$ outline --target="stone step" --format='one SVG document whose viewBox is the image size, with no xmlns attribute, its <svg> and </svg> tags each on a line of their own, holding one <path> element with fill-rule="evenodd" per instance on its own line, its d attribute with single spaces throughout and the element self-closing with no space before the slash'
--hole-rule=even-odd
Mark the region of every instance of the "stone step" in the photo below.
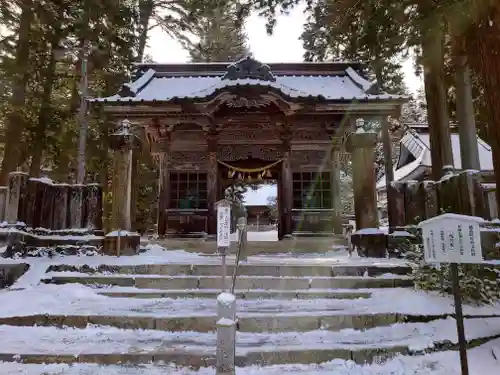
<svg viewBox="0 0 500 375">
<path fill-rule="evenodd" d="M 199 369 L 203 367 L 214 367 L 216 362 L 215 350 L 207 351 L 190 351 L 179 349 L 172 349 L 163 351 L 144 353 L 140 352 L 132 353 L 100 353 L 50 354 L 0 353 L 0 361 L 7 362 L 19 362 L 29 364 L 70 364 L 83 363 L 103 365 L 110 365 L 119 364 L 126 367 L 126 373 L 131 373 L 130 365 L 160 364 L 169 363 L 177 366 L 188 367 L 192 369 Z M 336 348 L 300 349 L 283 347 L 264 351 L 264 350 L 246 351 L 241 354 L 236 352 L 235 364 L 239 367 L 255 365 L 261 366 L 287 364 L 318 364 L 338 359 L 343 360 L 351 360 L 359 364 L 371 363 L 375 360 L 379 363 L 401 354 L 405 354 L 409 351 L 408 347 L 389 346 L 384 348 L 361 347 L 348 349 Z"/>
<path fill-rule="evenodd" d="M 214 332 L 216 324 L 216 314 L 204 315 L 159 317 L 142 314 L 125 316 L 121 315 L 45 315 L 36 315 L 0 318 L 0 325 L 25 326 L 44 326 L 85 328 L 89 325 L 96 325 L 114 327 L 124 329 L 139 329 L 160 330 L 172 332 L 192 331 L 201 332 Z M 375 327 L 391 325 L 409 318 L 400 314 L 392 313 L 366 314 L 360 313 L 341 313 L 323 312 L 320 314 L 316 313 L 302 314 L 239 314 L 238 327 L 239 332 L 303 332 L 320 329 L 335 331 L 343 329 L 367 329 Z M 428 317 L 429 321 L 437 317 Z"/>
<path fill-rule="evenodd" d="M 123 330 L 106 327 L 91 327 L 83 329 L 56 329 L 52 327 L 16 327 L 1 325 L 0 360 L 14 361 L 13 355 L 26 362 L 39 362 L 43 356 L 46 363 L 61 362 L 69 363 L 84 362 L 104 364 L 164 362 L 193 367 L 213 366 L 217 342 L 215 333 L 184 332 L 180 333 L 149 330 Z M 236 333 L 236 348 L 237 366 L 259 365 L 320 363 L 335 359 L 352 360 L 358 363 L 369 363 L 376 358 L 380 361 L 399 353 L 411 354 L 418 353 L 456 341 L 455 323 L 454 319 L 441 319 L 426 323 L 408 323 L 387 327 L 379 327 L 357 331 L 349 329 L 335 332 L 322 330 L 315 330 L 298 334 L 294 332 L 269 334 Z M 500 328 L 500 318 L 466 320 L 464 321 L 468 340 L 477 340 L 489 337 Z"/>
<path fill-rule="evenodd" d="M 238 276 L 236 280 L 235 289 L 280 290 L 335 289 L 379 288 L 409 287 L 413 285 L 413 280 L 407 276 L 369 277 L 304 277 Z M 222 289 L 222 280 L 220 276 L 171 276 L 149 275 L 114 275 L 96 274 L 92 275 L 82 274 L 71 274 L 67 276 L 58 273 L 43 281 L 47 283 L 61 284 L 74 283 L 89 285 L 113 285 L 127 287 L 133 287 L 141 289 Z M 229 276 L 226 280 L 228 286 L 231 281 Z"/>
<path fill-rule="evenodd" d="M 284 300 L 297 299 L 315 299 L 319 298 L 330 299 L 348 299 L 371 298 L 371 292 L 352 290 L 308 289 L 299 291 L 293 290 L 235 290 L 235 294 L 238 299 L 250 300 L 251 299 L 280 299 Z M 105 288 L 103 291 L 99 290 L 98 293 L 106 296 L 118 298 L 146 298 L 150 299 L 161 298 L 211 298 L 216 299 L 221 292 L 220 289 L 182 290 L 170 290 L 150 289 L 152 290 L 134 288 L 120 287 Z"/>
<path fill-rule="evenodd" d="M 407 275 L 411 273 L 411 267 L 402 263 L 371 265 L 346 265 L 308 264 L 308 260 L 302 260 L 301 263 L 293 264 L 287 264 L 274 261 L 267 264 L 261 263 L 255 264 L 243 263 L 238 266 L 238 275 L 257 276 L 269 276 L 280 277 L 287 276 L 291 277 L 310 276 L 320 276 L 324 277 L 335 276 L 362 276 L 367 272 L 369 276 L 379 276 L 385 274 Z M 217 276 L 222 274 L 222 270 L 220 264 L 215 263 L 211 264 L 155 264 L 133 265 L 105 265 L 95 266 L 53 265 L 49 267 L 48 272 L 114 273 L 123 274 L 149 274 L 177 276 L 182 275 L 211 276 Z M 228 274 L 232 274 L 235 266 L 228 261 L 227 270 Z"/>
</svg>

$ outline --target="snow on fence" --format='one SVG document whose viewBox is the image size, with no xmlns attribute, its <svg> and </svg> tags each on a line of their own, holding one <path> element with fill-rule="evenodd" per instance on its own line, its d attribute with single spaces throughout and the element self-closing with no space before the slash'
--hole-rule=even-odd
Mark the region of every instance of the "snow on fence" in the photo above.
<svg viewBox="0 0 500 375">
<path fill-rule="evenodd" d="M 487 220 L 491 220 L 489 202 L 486 198 L 486 193 L 481 183 L 479 174 L 471 171 L 466 171 L 445 176 L 440 181 L 415 181 L 395 182 L 391 183 L 391 193 L 395 204 L 394 226 L 399 227 L 416 224 L 420 221 L 434 217 L 446 212 L 481 217 Z"/>
<path fill-rule="evenodd" d="M 47 178 L 29 178 L 28 174 L 21 172 L 11 172 L 9 176 L 9 183 L 7 187 L 0 187 L 0 221 L 10 224 L 24 223 L 27 227 L 36 228 L 44 228 L 49 230 L 76 229 L 86 228 L 93 230 L 102 230 L 102 188 L 97 184 L 84 184 L 86 185 L 55 183 Z"/>
</svg>

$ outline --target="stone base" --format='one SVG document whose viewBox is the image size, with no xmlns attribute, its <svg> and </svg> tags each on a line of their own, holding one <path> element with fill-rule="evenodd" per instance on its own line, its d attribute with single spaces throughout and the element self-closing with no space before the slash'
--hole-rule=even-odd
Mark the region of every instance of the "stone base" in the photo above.
<svg viewBox="0 0 500 375">
<path fill-rule="evenodd" d="M 357 249 L 359 257 L 381 258 L 385 258 L 387 249 L 387 235 L 381 232 L 379 233 L 356 233 L 352 234 L 351 239 L 352 245 Z"/>
<path fill-rule="evenodd" d="M 0 264 L 0 289 L 8 287 L 12 285 L 23 275 L 26 273 L 30 266 L 25 263 L 20 263 L 18 264 Z"/>
<path fill-rule="evenodd" d="M 390 258 L 403 258 L 406 253 L 411 250 L 412 245 L 419 243 L 417 237 L 404 230 L 399 230 L 387 235 L 387 248 L 388 254 Z"/>
<path fill-rule="evenodd" d="M 118 235 L 118 232 L 115 231 L 110 233 L 105 236 L 104 240 L 103 253 L 106 255 L 118 256 L 125 255 L 135 255 L 139 253 L 140 245 L 140 235 L 137 233 L 132 233 L 124 231 Z"/>
</svg>

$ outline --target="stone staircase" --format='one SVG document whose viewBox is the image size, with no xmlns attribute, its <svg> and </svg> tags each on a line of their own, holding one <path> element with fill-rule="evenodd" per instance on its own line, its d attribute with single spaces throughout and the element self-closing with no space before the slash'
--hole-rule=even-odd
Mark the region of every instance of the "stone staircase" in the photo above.
<svg viewBox="0 0 500 375">
<path fill-rule="evenodd" d="M 149 265 L 95 267 L 59 265 L 50 267 L 43 282 L 53 284 L 83 284 L 95 289 L 101 296 L 91 305 L 76 305 L 65 308 L 56 313 L 0 318 L 0 325 L 11 326 L 13 334 L 31 338 L 24 348 L 12 353 L 0 353 L 0 360 L 33 363 L 95 363 L 104 365 L 119 364 L 171 363 L 196 368 L 215 365 L 216 346 L 216 297 L 221 291 L 221 266 L 213 264 L 153 264 Z M 390 266 L 290 264 L 277 260 L 273 262 L 240 265 L 236 286 L 238 324 L 236 358 L 236 366 L 320 363 L 335 359 L 348 359 L 360 363 L 384 360 L 397 354 L 411 352 L 411 338 L 418 333 L 422 320 L 429 321 L 439 317 L 425 317 L 370 311 L 372 294 L 378 289 L 412 287 L 412 281 L 407 275 L 411 269 L 405 266 Z M 406 327 L 394 333 L 388 326 L 399 322 Z M 43 349 L 37 338 L 50 342 L 48 349 Z M 228 265 L 228 275 L 232 274 L 234 265 Z"/>
</svg>

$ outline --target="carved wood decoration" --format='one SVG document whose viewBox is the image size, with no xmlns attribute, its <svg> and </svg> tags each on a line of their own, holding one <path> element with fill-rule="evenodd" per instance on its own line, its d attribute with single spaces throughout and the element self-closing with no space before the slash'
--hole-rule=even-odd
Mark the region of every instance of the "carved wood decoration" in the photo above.
<svg viewBox="0 0 500 375">
<path fill-rule="evenodd" d="M 206 169 L 208 160 L 208 156 L 205 150 L 200 151 L 170 151 L 170 161 L 172 169 L 181 170 L 197 170 Z"/>
<path fill-rule="evenodd" d="M 231 108 L 262 108 L 268 106 L 272 102 L 268 99 L 258 98 L 249 98 L 235 95 L 234 97 L 225 101 L 224 104 Z"/>
<path fill-rule="evenodd" d="M 300 151 L 295 151 L 295 149 L 292 153 L 291 158 L 292 169 L 300 169 L 304 167 L 313 167 L 317 168 L 324 164 L 324 162 L 330 160 L 328 153 L 328 151 L 322 150 Z"/>
<path fill-rule="evenodd" d="M 258 145 L 219 145 L 217 156 L 219 160 L 226 161 L 233 161 L 249 159 L 258 159 L 268 161 L 277 161 L 283 157 L 283 153 L 280 146 Z"/>
<path fill-rule="evenodd" d="M 220 133 L 219 142 L 229 144 L 235 143 L 244 144 L 253 144 L 261 142 L 266 143 L 273 143 L 277 144 L 281 143 L 278 132 L 274 130 L 264 129 L 249 129 L 247 128 L 233 129 L 223 129 Z"/>
<path fill-rule="evenodd" d="M 190 142 L 198 144 L 204 144 L 206 140 L 205 138 L 205 134 L 202 130 L 196 131 L 180 131 L 176 130 L 171 133 L 171 139 L 173 142 L 177 141 L 186 142 Z"/>
<path fill-rule="evenodd" d="M 272 82 L 276 81 L 276 78 L 271 71 L 270 67 L 248 56 L 233 64 L 229 65 L 227 71 L 222 78 L 222 80 L 253 79 L 264 81 L 268 81 Z"/>
</svg>

